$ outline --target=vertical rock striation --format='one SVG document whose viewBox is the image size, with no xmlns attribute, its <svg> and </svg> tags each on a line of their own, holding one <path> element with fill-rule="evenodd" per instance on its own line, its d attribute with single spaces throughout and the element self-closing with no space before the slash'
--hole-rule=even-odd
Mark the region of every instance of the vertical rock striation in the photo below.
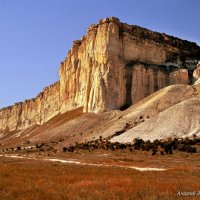
<svg viewBox="0 0 200 200">
<path fill-rule="evenodd" d="M 4 108 L 0 110 L 0 131 L 4 132 L 5 131 L 12 131 L 24 129 L 34 125 L 40 125 L 47 121 L 56 115 L 60 113 L 60 91 L 59 93 L 60 88 L 60 84 L 61 83 L 57 82 L 46 88 L 35 98 L 33 99 L 27 100 L 24 102 L 17 103 L 13 106 L 11 106 Z"/>
<path fill-rule="evenodd" d="M 70 109 L 82 106 L 84 106 L 84 112 L 102 112 L 106 110 L 110 110 L 123 105 L 125 101 L 125 82 L 126 84 L 124 66 L 122 61 L 118 59 L 120 52 L 120 48 L 119 27 L 114 18 L 111 19 L 107 19 L 100 21 L 99 25 L 93 25 L 87 30 L 87 35 L 83 37 L 81 41 L 75 41 L 75 42 L 72 48 L 69 52 L 65 61 L 61 63 L 60 71 L 61 89 L 61 99 L 63 103 L 60 111 L 65 112 Z"/>
</svg>

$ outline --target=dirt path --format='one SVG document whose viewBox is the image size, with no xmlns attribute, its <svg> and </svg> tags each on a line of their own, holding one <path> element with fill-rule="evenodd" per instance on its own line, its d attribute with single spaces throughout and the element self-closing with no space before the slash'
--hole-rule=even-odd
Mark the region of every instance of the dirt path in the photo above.
<svg viewBox="0 0 200 200">
<path fill-rule="evenodd" d="M 143 167 L 139 167 L 127 165 L 109 164 L 105 163 L 97 164 L 95 163 L 83 162 L 79 160 L 66 159 L 54 158 L 44 158 L 33 156 L 19 155 L 9 154 L 0 154 L 0 157 L 12 158 L 21 159 L 28 159 L 42 161 L 57 162 L 69 164 L 83 165 L 87 165 L 101 167 L 116 167 L 132 169 L 140 171 L 163 171 L 168 169 L 161 168 Z"/>
</svg>

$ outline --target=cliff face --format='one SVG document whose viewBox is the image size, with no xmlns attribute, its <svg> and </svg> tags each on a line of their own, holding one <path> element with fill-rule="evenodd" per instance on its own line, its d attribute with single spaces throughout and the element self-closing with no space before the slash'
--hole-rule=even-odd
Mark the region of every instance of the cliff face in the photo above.
<svg viewBox="0 0 200 200">
<path fill-rule="evenodd" d="M 192 82 L 192 72 L 200 56 L 200 49 L 196 44 L 163 34 L 150 31 L 146 29 L 121 23 L 115 18 L 107 18 L 100 21 L 98 25 L 93 25 L 88 29 L 87 34 L 79 41 L 75 41 L 74 45 L 66 59 L 60 66 L 62 112 L 75 107 L 84 106 L 84 111 L 93 112 L 101 112 L 106 110 L 117 109 L 121 107 L 135 103 L 152 93 L 168 85 L 180 83 L 188 84 Z"/>
<path fill-rule="evenodd" d="M 0 131 L 4 132 L 5 131 L 11 131 L 24 129 L 34 125 L 40 125 L 47 121 L 56 115 L 59 114 L 60 110 L 60 92 L 59 94 L 60 87 L 60 83 L 58 82 L 44 89 L 37 97 L 33 99 L 27 100 L 25 102 L 21 102 L 9 107 L 1 109 L 0 112 Z"/>
<path fill-rule="evenodd" d="M 108 110 L 117 109 L 128 106 L 137 102 L 156 91 L 168 85 L 180 83 L 189 84 L 192 82 L 192 74 L 198 59 L 200 58 L 200 48 L 196 44 L 173 37 L 148 30 L 137 26 L 133 26 L 122 23 L 116 18 L 112 18 L 101 19 L 98 25 L 93 25 L 87 30 L 87 34 L 80 40 L 74 41 L 73 47 L 68 53 L 66 58 L 61 64 L 59 72 L 60 76 L 60 82 L 54 84 L 46 89 L 34 99 L 6 108 L 0 110 L 0 130 L 10 130 L 23 129 L 31 126 L 37 124 L 39 125 L 47 121 L 56 115 L 82 106 L 85 112 L 102 112 Z"/>
<path fill-rule="evenodd" d="M 87 34 L 81 41 L 76 41 L 73 47 L 67 56 L 66 60 L 61 64 L 60 71 L 61 93 L 61 101 L 63 102 L 61 110 L 63 112 L 75 107 L 84 106 L 84 111 L 95 112 L 101 112 L 110 109 L 114 109 L 125 103 L 125 86 L 126 82 L 124 66 L 122 61 L 118 57 L 120 51 L 119 30 L 119 26 L 112 20 L 109 21 L 98 25 L 93 25 L 88 29 Z"/>
</svg>

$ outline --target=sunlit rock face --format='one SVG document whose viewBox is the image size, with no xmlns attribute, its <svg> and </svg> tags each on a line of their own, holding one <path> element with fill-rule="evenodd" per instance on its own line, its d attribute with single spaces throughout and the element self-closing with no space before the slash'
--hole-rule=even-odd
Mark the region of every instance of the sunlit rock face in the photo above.
<svg viewBox="0 0 200 200">
<path fill-rule="evenodd" d="M 177 84 L 185 84 L 192 83 L 192 72 L 200 54 L 200 49 L 196 44 L 163 34 L 150 31 L 146 29 L 121 23 L 117 18 L 107 18 L 100 21 L 98 25 L 93 25 L 88 29 L 87 34 L 79 41 L 75 41 L 73 47 L 60 67 L 61 87 L 61 99 L 62 103 L 61 110 L 63 112 L 75 107 L 83 106 L 85 112 L 102 112 L 107 110 L 118 109 L 126 105 L 134 104 L 150 94 L 168 85 Z"/>
<path fill-rule="evenodd" d="M 200 83 L 200 60 L 197 65 L 195 71 L 194 69 L 193 75 L 195 83 L 194 84 L 196 85 Z"/>
<path fill-rule="evenodd" d="M 125 71 L 123 62 L 117 57 L 120 55 L 121 45 L 119 35 L 119 24 L 114 21 L 117 19 L 108 19 L 106 20 L 100 21 L 99 25 L 93 25 L 87 30 L 87 35 L 83 37 L 81 41 L 76 41 L 67 56 L 66 60 L 61 64 L 60 71 L 60 78 L 61 86 L 60 91 L 62 104 L 61 109 L 62 112 L 77 107 L 84 106 L 84 112 L 102 112 L 106 110 L 116 109 L 118 107 L 123 105 L 125 101 L 126 83 Z"/>
<path fill-rule="evenodd" d="M 155 32 L 136 26 L 121 23 L 117 18 L 111 17 L 99 21 L 98 25 L 91 25 L 87 31 L 87 34 L 79 40 L 74 41 L 73 45 L 66 57 L 61 63 L 59 72 L 60 76 L 60 81 L 48 87 L 40 94 L 35 98 L 0 110 L 0 131 L 22 129 L 35 125 L 40 125 L 57 115 L 79 107 L 83 107 L 84 112 L 101 112 L 126 107 L 139 101 L 145 97 L 166 86 L 174 84 L 192 84 L 193 79 L 192 74 L 197 62 L 200 58 L 200 48 L 194 43 L 182 40 L 168 35 Z"/>
<path fill-rule="evenodd" d="M 24 129 L 34 125 L 40 125 L 47 121 L 56 115 L 60 113 L 60 91 L 59 93 L 60 87 L 60 83 L 58 82 L 46 88 L 35 98 L 33 99 L 27 100 L 24 102 L 17 103 L 14 105 L 0 110 L 0 131 L 12 131 Z"/>
</svg>

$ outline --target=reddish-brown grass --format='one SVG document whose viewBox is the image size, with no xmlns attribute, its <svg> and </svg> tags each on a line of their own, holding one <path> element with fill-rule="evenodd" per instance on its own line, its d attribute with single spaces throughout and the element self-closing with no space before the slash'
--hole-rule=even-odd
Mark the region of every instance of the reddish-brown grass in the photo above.
<svg viewBox="0 0 200 200">
<path fill-rule="evenodd" d="M 112 199 L 116 200 L 131 199 L 135 200 L 139 199 L 150 200 L 155 200 L 194 199 L 198 199 L 198 196 L 188 196 L 190 197 L 177 196 L 178 191 L 199 191 L 200 174 L 200 170 L 180 170 L 170 170 L 159 172 L 141 172 L 130 169 L 111 167 L 80 166 L 76 165 L 72 165 L 39 161 L 23 160 L 0 158 L 0 200 L 68 200 L 66 199 L 75 200 L 82 199 L 91 200 L 105 199 L 106 200 Z"/>
</svg>

